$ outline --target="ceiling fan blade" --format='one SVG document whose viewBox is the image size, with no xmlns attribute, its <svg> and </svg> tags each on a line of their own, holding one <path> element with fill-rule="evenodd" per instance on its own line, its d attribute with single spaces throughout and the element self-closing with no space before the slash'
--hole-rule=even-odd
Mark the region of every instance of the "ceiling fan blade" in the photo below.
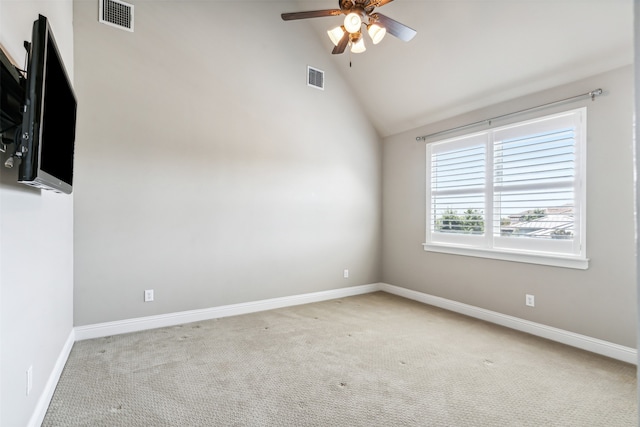
<svg viewBox="0 0 640 427">
<path fill-rule="evenodd" d="M 294 20 L 312 18 L 330 16 L 337 16 L 342 13 L 340 9 L 329 9 L 325 10 L 320 10 L 299 12 L 285 13 L 281 14 L 282 19 L 286 21 L 290 20 Z"/>
<path fill-rule="evenodd" d="M 337 46 L 335 46 L 332 52 L 332 54 L 342 54 L 345 50 L 347 46 L 349 41 L 350 35 L 349 33 L 345 31 L 343 36 L 340 40 Z"/>
<path fill-rule="evenodd" d="M 417 33 L 415 30 L 407 26 L 384 15 L 379 13 L 375 13 L 372 15 L 385 29 L 386 27 L 387 32 L 403 41 L 409 41 L 414 38 Z"/>
</svg>

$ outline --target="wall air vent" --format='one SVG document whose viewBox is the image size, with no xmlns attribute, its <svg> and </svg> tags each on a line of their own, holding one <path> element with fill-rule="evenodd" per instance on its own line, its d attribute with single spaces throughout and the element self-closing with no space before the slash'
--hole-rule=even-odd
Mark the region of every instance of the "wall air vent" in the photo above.
<svg viewBox="0 0 640 427">
<path fill-rule="evenodd" d="M 119 0 L 100 0 L 99 3 L 100 10 L 99 17 L 99 22 L 128 31 L 133 32 L 134 30 L 134 6 Z"/>
<path fill-rule="evenodd" d="M 319 89 L 324 90 L 324 71 L 308 66 L 307 69 L 307 85 Z"/>
</svg>

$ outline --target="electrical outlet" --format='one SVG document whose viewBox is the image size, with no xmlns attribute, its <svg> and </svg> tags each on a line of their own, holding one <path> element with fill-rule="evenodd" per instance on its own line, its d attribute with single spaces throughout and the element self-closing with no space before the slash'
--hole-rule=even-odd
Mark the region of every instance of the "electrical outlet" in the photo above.
<svg viewBox="0 0 640 427">
<path fill-rule="evenodd" d="M 29 396 L 31 392 L 33 383 L 33 367 L 31 366 L 30 365 L 26 372 L 26 395 Z"/>
<path fill-rule="evenodd" d="M 146 302 L 150 302 L 154 301 L 154 290 L 152 289 L 148 290 L 145 290 L 144 293 L 144 301 Z"/>
<path fill-rule="evenodd" d="M 526 306 L 534 307 L 535 305 L 535 296 L 530 294 L 526 294 L 525 298 L 525 302 Z"/>
<path fill-rule="evenodd" d="M 343 273 L 343 277 L 346 279 L 349 278 L 349 271 L 348 269 L 344 269 Z"/>
</svg>

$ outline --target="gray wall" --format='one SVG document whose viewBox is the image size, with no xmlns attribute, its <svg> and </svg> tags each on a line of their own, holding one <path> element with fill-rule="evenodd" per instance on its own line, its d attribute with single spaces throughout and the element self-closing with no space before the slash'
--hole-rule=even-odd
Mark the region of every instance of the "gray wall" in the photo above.
<svg viewBox="0 0 640 427">
<path fill-rule="evenodd" d="M 285 2 L 255 2 L 249 7 L 231 2 L 135 2 L 135 33 L 129 33 L 97 23 L 97 2 L 74 2 L 76 88 L 80 104 L 76 158 L 75 215 L 75 325 L 81 325 L 286 296 L 377 282 L 380 277 L 381 197 L 381 147 L 379 138 L 357 104 L 349 87 L 342 82 L 331 59 L 309 26 L 281 21 L 280 13 L 293 8 Z M 326 71 L 326 91 L 305 86 L 307 64 Z M 155 289 L 155 303 L 143 303 L 144 289 Z M 344 268 L 350 269 L 350 279 L 343 279 Z"/>
<path fill-rule="evenodd" d="M 2 166 L 7 157 L 3 154 L 0 158 L 0 400 L 0 426 L 26 426 L 44 391 L 47 382 L 66 343 L 72 334 L 73 320 L 73 196 L 41 191 L 17 183 L 17 168 L 7 169 Z M 0 44 L 5 52 L 15 60 L 15 64 L 23 68 L 24 57 L 23 40 L 31 40 L 32 25 L 39 13 L 48 17 L 68 71 L 73 79 L 72 1 L 43 2 L 39 1 L 1 2 L 0 4 Z M 33 374 L 33 386 L 30 394 L 26 396 L 26 371 L 31 365 Z"/>
<path fill-rule="evenodd" d="M 387 138 L 383 141 L 383 281 L 399 286 L 631 347 L 636 347 L 636 312 L 633 161 L 632 151 L 633 86 L 632 67 L 626 67 L 585 80 Z M 587 186 L 587 255 L 591 261 L 587 271 L 425 252 L 422 247 L 425 237 L 425 143 L 414 140 L 418 136 L 587 92 L 598 87 L 604 88 L 605 94 L 594 101 L 586 100 L 548 109 L 545 114 L 586 105 L 588 110 Z M 536 308 L 525 307 L 525 293 L 535 294 Z M 522 120 L 529 116 L 521 116 L 514 120 Z"/>
</svg>

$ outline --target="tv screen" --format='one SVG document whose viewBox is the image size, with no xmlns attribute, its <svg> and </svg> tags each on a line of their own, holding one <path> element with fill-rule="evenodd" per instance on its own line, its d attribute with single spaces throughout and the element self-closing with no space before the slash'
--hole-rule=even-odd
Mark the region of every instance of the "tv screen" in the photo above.
<svg viewBox="0 0 640 427">
<path fill-rule="evenodd" d="M 72 192 L 77 101 L 47 18 L 41 15 L 33 27 L 31 49 L 28 62 L 25 102 L 22 130 L 22 146 L 27 148 L 20 165 L 18 181 L 36 187 L 68 194 Z"/>
</svg>

